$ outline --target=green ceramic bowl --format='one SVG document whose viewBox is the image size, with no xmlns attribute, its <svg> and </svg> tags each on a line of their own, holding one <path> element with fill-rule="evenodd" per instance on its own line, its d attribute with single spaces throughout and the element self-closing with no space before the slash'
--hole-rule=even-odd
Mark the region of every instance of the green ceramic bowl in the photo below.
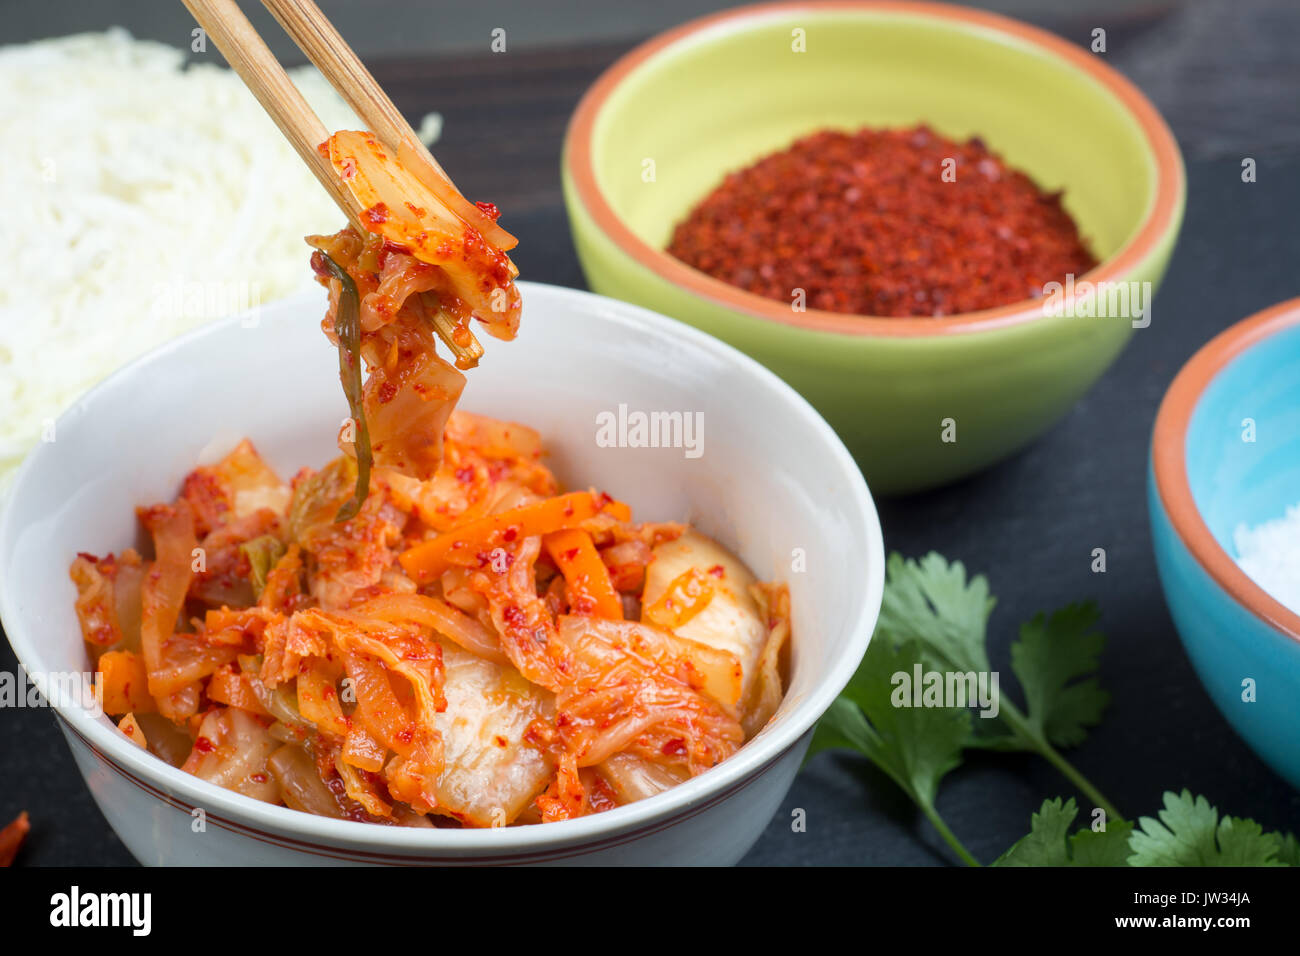
<svg viewBox="0 0 1300 956">
<path fill-rule="evenodd" d="M 577 251 L 592 290 L 652 308 L 714 334 L 761 360 L 805 395 L 840 433 L 877 493 L 897 493 L 939 485 L 986 466 L 1018 450 L 1063 416 L 1112 363 L 1138 324 L 1162 321 L 1157 307 L 1142 317 L 1105 296 L 1108 318 L 1085 317 L 1086 304 L 1063 303 L 1060 315 L 1048 314 L 1041 300 L 944 318 L 879 318 L 806 311 L 735 289 L 664 254 L 673 226 L 729 172 L 820 128 L 898 127 L 923 122 L 954 139 L 976 135 L 1046 190 L 1065 189 L 1064 203 L 1102 264 L 1079 280 L 1111 293 L 1159 283 L 1175 242 L 1185 204 L 1185 175 L 1177 144 L 1153 106 L 1100 56 L 1016 20 L 939 4 L 851 2 L 764 5 L 740 8 L 684 25 L 637 48 L 607 70 L 580 103 L 566 136 L 562 178 Z"/>
</svg>

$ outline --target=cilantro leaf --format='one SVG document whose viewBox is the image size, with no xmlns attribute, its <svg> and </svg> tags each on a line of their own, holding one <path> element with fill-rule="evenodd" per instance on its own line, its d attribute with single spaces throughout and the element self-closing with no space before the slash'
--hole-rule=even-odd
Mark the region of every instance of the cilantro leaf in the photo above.
<svg viewBox="0 0 1300 956">
<path fill-rule="evenodd" d="M 816 725 L 813 737 L 804 760 L 805 764 L 820 752 L 828 750 L 857 750 L 865 752 L 871 744 L 867 741 L 873 733 L 860 708 L 841 695 L 834 700 L 830 707 Z"/>
<path fill-rule="evenodd" d="M 1139 829 L 1131 836 L 1129 864 L 1135 866 L 1275 866 L 1286 864 L 1277 857 L 1282 842 L 1276 834 L 1264 834 L 1261 826 L 1252 820 L 1223 816 L 1202 796 L 1193 797 L 1185 788 L 1179 795 L 1168 791 L 1163 795 L 1164 809 L 1158 812 L 1159 820 L 1143 816 L 1139 821 Z"/>
<path fill-rule="evenodd" d="M 1058 798 L 1045 801 L 1031 820 L 1031 832 L 1016 843 L 994 862 L 993 866 L 1073 866 L 1078 867 L 1125 866 L 1129 852 L 1129 841 L 1132 825 L 1123 821 L 1112 822 L 1102 831 L 1083 828 L 1070 837 L 1069 829 L 1079 812 L 1073 797 L 1064 802 Z"/>
<path fill-rule="evenodd" d="M 1078 745 L 1085 738 L 1087 727 L 1097 723 L 1109 697 L 1097 685 L 1095 673 L 1104 637 L 1090 630 L 1097 616 L 1094 604 L 1070 605 L 1048 617 L 1041 615 L 1023 626 L 1019 640 L 1012 646 L 1012 669 L 1024 685 L 1029 714 L 999 691 L 997 730 L 982 725 L 966 740 L 965 747 L 996 751 L 1025 751 L 1038 753 L 1059 769 L 1093 804 L 1102 807 L 1112 819 L 1123 819 L 1116 809 L 1054 746 Z M 965 567 L 932 551 L 917 562 L 892 553 L 887 562 L 885 589 L 875 637 L 896 645 L 915 640 L 936 669 L 977 675 L 992 672 L 987 649 L 987 624 L 995 603 L 986 580 L 981 574 L 968 579 Z"/>
<path fill-rule="evenodd" d="M 998 720 L 974 724 L 968 707 L 907 706 L 911 698 L 894 678 L 925 670 L 988 673 L 987 624 L 995 602 L 982 575 L 968 579 L 963 565 L 932 552 L 917 562 L 891 554 L 877 630 L 855 676 L 817 726 L 809 753 L 832 748 L 855 749 L 870 759 L 908 794 L 965 863 L 977 864 L 933 808 L 940 783 L 960 763 L 965 749 L 1037 751 L 1110 817 L 1104 830 L 1083 827 L 1070 834 L 1080 810 L 1074 799 L 1045 801 L 1031 819 L 1031 832 L 1008 849 L 994 866 L 1109 866 L 1300 865 L 1300 843 L 1293 834 L 1266 833 L 1252 820 L 1223 816 L 1203 797 L 1165 792 L 1158 820 L 1143 816 L 1137 827 L 1123 820 L 1098 790 L 1054 748 L 1078 745 L 1101 717 L 1110 697 L 1099 687 L 1096 674 L 1105 638 L 1094 630 L 1099 615 L 1093 603 L 1073 604 L 1025 623 L 1011 649 L 1011 666 L 1025 693 L 1026 710 L 1000 699 Z"/>
<path fill-rule="evenodd" d="M 987 580 L 979 574 L 967 582 L 965 569 L 961 562 L 948 563 L 941 555 L 931 552 L 919 561 L 907 559 L 896 553 L 889 555 L 886 571 L 887 579 L 876 635 L 883 635 L 896 644 L 915 639 L 938 658 L 939 665 L 962 671 L 988 671 L 989 661 L 985 645 L 987 621 L 996 602 L 990 595 Z"/>
<path fill-rule="evenodd" d="M 852 748 L 866 756 L 909 796 L 966 864 L 979 865 L 943 821 L 934 806 L 941 780 L 961 763 L 963 747 L 971 733 L 971 714 L 966 707 L 910 706 L 910 695 L 899 694 L 895 701 L 896 675 L 913 675 L 915 666 L 924 664 L 925 655 L 917 642 L 910 641 L 896 648 L 889 640 L 873 639 L 853 679 L 818 723 L 809 754 L 832 748 Z"/>
<path fill-rule="evenodd" d="M 1300 867 L 1300 843 L 1293 833 L 1288 832 L 1284 835 L 1280 833 L 1270 834 L 1276 839 L 1278 848 L 1277 853 L 1278 861 L 1289 866 Z"/>
<path fill-rule="evenodd" d="M 1085 828 L 1078 831 L 1071 839 L 1074 866 L 1103 867 L 1127 866 L 1133 824 L 1123 820 L 1112 820 L 1107 822 L 1105 829 L 1100 831 Z"/>
<path fill-rule="evenodd" d="M 894 674 L 912 674 L 914 666 L 923 661 L 923 653 L 913 641 L 896 648 L 885 641 L 872 641 L 855 676 L 823 721 L 829 725 L 825 731 L 861 751 L 923 807 L 932 806 L 942 777 L 960 764 L 963 745 L 970 733 L 971 716 L 965 708 L 894 706 Z"/>
<path fill-rule="evenodd" d="M 1034 749 L 1027 740 L 1014 733 L 998 728 L 999 720 L 975 720 L 973 732 L 966 742 L 966 748 L 998 752 L 1023 752 Z M 987 727 L 990 723 L 995 724 L 994 728 Z"/>
<path fill-rule="evenodd" d="M 1095 675 L 1105 640 L 1103 635 L 1092 630 L 1100 615 L 1094 603 L 1069 604 L 1047 617 L 1041 613 L 1020 627 L 1020 639 L 1011 646 L 1012 669 L 1023 688 L 1027 705 L 1027 723 L 1032 734 L 1057 746 L 1076 746 L 1085 739 L 1088 727 L 1099 723 L 1110 696 L 1100 688 Z"/>
<path fill-rule="evenodd" d="M 1039 811 L 1032 816 L 1030 833 L 1019 840 L 993 862 L 992 866 L 1065 866 L 1069 864 L 1067 837 L 1070 826 L 1077 815 L 1077 805 L 1072 797 L 1063 804 L 1060 798 L 1044 801 Z"/>
</svg>

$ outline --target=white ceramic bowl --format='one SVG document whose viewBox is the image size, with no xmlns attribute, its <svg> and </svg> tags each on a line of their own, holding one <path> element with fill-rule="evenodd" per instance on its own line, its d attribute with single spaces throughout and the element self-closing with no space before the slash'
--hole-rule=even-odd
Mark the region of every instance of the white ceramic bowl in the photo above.
<svg viewBox="0 0 1300 956">
<path fill-rule="evenodd" d="M 731 759 L 668 792 L 600 815 L 548 825 L 487 830 L 414 830 L 327 819 L 257 802 L 185 774 L 130 744 L 109 721 L 68 695 L 54 702 L 61 728 L 99 808 L 133 854 L 147 864 L 514 863 L 729 864 L 743 857 L 775 813 L 801 763 L 813 726 L 854 671 L 870 639 L 882 598 L 884 554 L 877 512 L 860 472 L 833 431 L 801 397 L 756 362 L 702 333 L 643 309 L 581 292 L 524 282 L 525 317 L 516 343 L 489 342 L 484 365 L 470 375 L 463 407 L 539 428 L 551 452 L 550 464 L 566 487 L 598 486 L 629 502 L 640 520 L 688 519 L 736 550 L 760 578 L 788 580 L 795 614 L 791 685 L 776 718 Z M 155 351 L 101 383 L 58 420 L 53 441 L 36 448 L 17 475 L 0 526 L 0 617 L 21 664 L 39 685 L 50 675 L 89 669 L 75 616 L 68 567 L 76 552 L 115 552 L 137 541 L 135 505 L 174 498 L 182 478 L 200 459 L 216 458 L 247 434 L 282 476 L 333 457 L 336 428 L 348 412 L 338 383 L 336 354 L 319 332 L 324 298 L 314 295 L 263 308 L 254 327 L 236 318 L 202 329 Z M 596 416 L 623 403 L 631 410 L 703 412 L 703 455 L 688 458 L 682 449 L 605 448 L 596 443 Z"/>
</svg>

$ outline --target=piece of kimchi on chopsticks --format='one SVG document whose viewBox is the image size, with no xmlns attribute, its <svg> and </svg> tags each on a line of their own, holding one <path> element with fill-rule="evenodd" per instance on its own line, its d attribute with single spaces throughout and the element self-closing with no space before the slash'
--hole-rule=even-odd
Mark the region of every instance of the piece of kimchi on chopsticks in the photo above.
<svg viewBox="0 0 1300 956">
<path fill-rule="evenodd" d="M 355 494 L 338 512 L 339 521 L 355 516 L 368 493 L 372 464 L 421 481 L 433 477 L 441 460 L 444 428 L 466 383 L 463 371 L 476 365 L 483 352 L 473 332 L 474 320 L 495 338 L 510 340 L 517 334 L 522 303 L 514 279 L 518 273 L 506 252 L 515 239 L 498 226 L 496 206 L 470 203 L 451 184 L 419 156 L 406 150 L 401 160 L 371 133 L 341 130 L 319 147 L 362 210 L 358 222 L 330 236 L 310 236 L 313 268 L 330 293 L 323 329 L 339 349 L 340 375 L 352 414 L 339 433 L 340 449 L 357 464 Z M 446 346 L 455 363 L 437 354 L 439 340 Z"/>
</svg>

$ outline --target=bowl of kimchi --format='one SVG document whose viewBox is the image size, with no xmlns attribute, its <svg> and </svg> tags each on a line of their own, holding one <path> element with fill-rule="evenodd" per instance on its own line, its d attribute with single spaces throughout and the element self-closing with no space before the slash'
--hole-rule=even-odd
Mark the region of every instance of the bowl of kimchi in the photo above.
<svg viewBox="0 0 1300 956">
<path fill-rule="evenodd" d="M 140 862 L 163 865 L 560 863 L 729 864 L 742 858 L 777 810 L 799 766 L 816 722 L 852 675 L 870 639 L 882 598 L 884 554 L 876 508 L 856 464 L 826 422 L 786 384 L 735 349 L 647 310 L 578 291 L 521 283 L 526 318 L 516 343 L 487 355 L 446 427 L 442 469 L 432 482 L 407 484 L 378 470 L 365 505 L 344 525 L 333 520 L 356 470 L 334 442 L 349 407 L 338 389 L 339 358 L 320 335 L 323 293 L 288 300 L 179 338 L 114 374 L 65 413 L 17 474 L 0 523 L 0 617 L 21 664 L 52 706 L 80 770 L 108 822 Z M 525 643 L 560 672 L 513 666 Z"/>
</svg>

